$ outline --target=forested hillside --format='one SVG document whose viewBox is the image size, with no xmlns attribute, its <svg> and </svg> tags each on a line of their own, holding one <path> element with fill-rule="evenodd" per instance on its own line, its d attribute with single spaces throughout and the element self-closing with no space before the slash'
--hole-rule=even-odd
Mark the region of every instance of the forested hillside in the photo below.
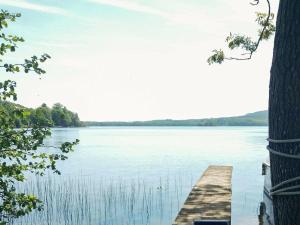
<svg viewBox="0 0 300 225">
<path fill-rule="evenodd" d="M 242 116 L 230 117 L 217 118 L 199 119 L 177 120 L 165 119 L 167 120 L 138 121 L 130 122 L 92 122 L 94 121 L 84 122 L 85 126 L 268 126 L 268 115 L 267 111 L 258 111 L 260 112 L 250 113 Z"/>
<path fill-rule="evenodd" d="M 10 116 L 15 109 L 23 109 L 29 112 L 27 117 L 23 120 L 15 119 L 15 123 L 16 127 L 20 127 L 26 125 L 32 126 L 33 125 L 38 125 L 48 127 L 77 127 L 82 125 L 82 124 L 77 113 L 72 112 L 66 108 L 66 107 L 59 103 L 54 104 L 52 108 L 49 107 L 45 104 L 43 104 L 39 107 L 34 109 L 25 107 L 21 105 L 5 101 L 0 101 L 0 110 L 5 112 Z"/>
</svg>

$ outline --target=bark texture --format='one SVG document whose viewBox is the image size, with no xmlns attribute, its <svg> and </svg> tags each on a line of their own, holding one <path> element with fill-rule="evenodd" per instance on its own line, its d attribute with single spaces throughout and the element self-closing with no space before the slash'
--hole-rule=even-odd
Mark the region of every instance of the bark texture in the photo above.
<svg viewBox="0 0 300 225">
<path fill-rule="evenodd" d="M 289 139 L 300 138 L 300 0 L 280 0 L 279 10 L 278 12 L 275 39 L 269 91 L 269 136 L 273 139 Z M 300 225 L 300 195 L 292 196 L 274 196 L 273 200 L 276 225 Z M 285 158 L 270 153 L 272 180 L 272 186 L 294 177 L 300 176 L 300 160 Z M 300 143 L 280 144 L 270 143 L 270 146 L 277 151 L 293 154 L 300 154 Z M 300 184 L 300 182 L 291 184 L 293 185 Z M 289 187 L 289 184 L 284 187 Z"/>
</svg>

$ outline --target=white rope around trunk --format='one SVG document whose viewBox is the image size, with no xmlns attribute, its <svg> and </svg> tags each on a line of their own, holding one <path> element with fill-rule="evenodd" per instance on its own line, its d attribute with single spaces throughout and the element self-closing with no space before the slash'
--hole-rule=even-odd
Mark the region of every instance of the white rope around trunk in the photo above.
<svg viewBox="0 0 300 225">
<path fill-rule="evenodd" d="M 267 141 L 274 143 L 291 143 L 300 142 L 300 138 L 298 139 L 294 139 L 280 140 L 276 140 L 269 138 L 267 138 Z"/>
<path fill-rule="evenodd" d="M 300 191 L 295 191 L 298 189 L 300 189 L 300 185 L 296 185 L 289 187 L 284 188 L 283 186 L 287 184 L 289 184 L 293 182 L 300 181 L 300 176 L 298 177 L 292 178 L 282 182 L 276 185 L 270 189 L 270 194 L 271 196 L 276 195 L 285 196 L 296 195 L 300 195 Z M 283 153 L 273 149 L 269 146 L 267 146 L 267 150 L 271 153 L 279 156 L 288 158 L 300 160 L 300 154 L 297 155 L 288 153 Z M 295 139 L 277 140 L 269 138 L 266 140 L 272 143 L 291 143 L 300 142 L 300 139 Z"/>
</svg>

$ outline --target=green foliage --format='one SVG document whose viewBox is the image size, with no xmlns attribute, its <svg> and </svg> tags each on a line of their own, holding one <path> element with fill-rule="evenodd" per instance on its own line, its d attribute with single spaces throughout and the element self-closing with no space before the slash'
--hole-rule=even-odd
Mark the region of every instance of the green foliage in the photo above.
<svg viewBox="0 0 300 225">
<path fill-rule="evenodd" d="M 34 124 L 27 123 L 27 126 L 23 126 L 30 117 L 30 112 L 25 108 L 15 104 L 4 103 L 1 101 L 11 99 L 16 101 L 17 97 L 15 90 L 16 86 L 16 82 L 9 80 L 0 82 L 0 99 L 1 103 L 0 112 L 0 225 L 4 225 L 14 219 L 25 215 L 36 209 L 42 211 L 43 204 L 36 196 L 19 192 L 15 187 L 17 183 L 26 181 L 26 174 L 31 173 L 42 176 L 46 170 L 52 170 L 54 173 L 61 174 L 56 167 L 56 161 L 68 159 L 66 154 L 72 151 L 74 146 L 78 143 L 78 140 L 71 142 L 66 142 L 59 146 L 52 146 L 52 151 L 49 146 L 45 146 L 44 140 L 51 135 L 50 130 L 44 126 L 48 124 L 51 114 L 47 107 L 38 108 L 35 112 L 35 117 L 38 123 Z M 9 22 L 14 22 L 21 14 L 12 14 L 6 11 L 1 10 L 0 15 L 0 37 L 1 41 L 0 50 L 0 67 L 6 72 L 16 73 L 21 72 L 33 72 L 40 75 L 46 73 L 39 65 L 51 57 L 45 53 L 41 57 L 33 56 L 29 59 L 25 59 L 23 63 L 16 64 L 4 62 L 4 57 L 7 52 L 15 52 L 18 43 L 24 42 L 24 38 L 13 35 L 7 35 L 4 31 L 8 26 Z M 16 125 L 20 125 L 21 129 L 15 129 Z"/>
<path fill-rule="evenodd" d="M 15 81 L 7 80 L 3 82 L 0 82 L 0 101 L 2 100 L 6 100 L 7 98 L 11 98 L 12 96 L 13 100 L 16 100 L 17 98 L 17 96 L 15 92 L 16 84 L 16 82 Z"/>
<path fill-rule="evenodd" d="M 258 111 L 260 112 L 250 113 L 243 116 L 231 117 L 218 118 L 200 119 L 178 120 L 169 120 L 171 119 L 163 120 L 142 121 L 126 122 L 95 122 L 91 121 L 89 122 L 85 122 L 84 125 L 89 126 L 268 126 L 268 115 L 267 111 Z"/>
<path fill-rule="evenodd" d="M 29 126 L 31 127 L 37 125 L 43 127 L 79 127 L 83 125 L 79 118 L 78 114 L 70 111 L 64 106 L 57 102 L 51 109 L 44 103 L 39 107 L 35 109 L 31 109 L 11 102 L 5 101 L 0 101 L 0 110 L 5 111 L 8 115 L 13 114 L 16 109 L 22 109 L 28 114 L 27 117 L 21 119 L 19 118 L 15 118 L 15 127 L 17 128 Z"/>
<path fill-rule="evenodd" d="M 218 63 L 221 64 L 224 60 L 225 55 L 224 54 L 223 50 L 219 49 L 221 50 L 213 50 L 213 52 L 214 54 L 207 60 L 209 64 L 210 65 L 214 63 Z"/>
<path fill-rule="evenodd" d="M 55 126 L 62 126 L 64 127 L 71 126 L 72 122 L 71 114 L 69 112 L 65 107 L 58 103 L 57 103 L 53 106 L 52 113 L 52 118 Z"/>
<path fill-rule="evenodd" d="M 269 19 L 266 18 L 268 18 L 268 14 L 264 13 L 257 12 L 256 15 L 257 16 L 256 21 L 261 27 L 262 28 L 258 30 L 258 35 L 262 37 L 262 40 L 267 40 L 275 33 L 276 29 L 275 25 L 273 23 L 274 18 L 274 14 L 272 12 L 269 16 Z"/>
<path fill-rule="evenodd" d="M 261 28 L 258 31 L 258 41 L 253 41 L 251 37 L 239 34 L 234 34 L 230 33 L 226 40 L 227 45 L 230 50 L 239 50 L 243 51 L 242 57 L 226 57 L 223 50 L 213 50 L 213 54 L 207 59 L 209 65 L 216 63 L 221 64 L 225 60 L 246 60 L 251 59 L 252 55 L 257 49 L 259 45 L 262 40 L 268 40 L 275 32 L 275 27 L 273 23 L 274 19 L 274 13 L 264 13 L 256 12 L 256 21 Z"/>
<path fill-rule="evenodd" d="M 4 29 L 8 27 L 8 23 L 10 22 L 14 22 L 17 18 L 21 16 L 21 14 L 12 14 L 6 11 L 2 10 L 1 9 L 0 18 L 0 38 L 1 42 L 0 49 L 0 56 L 4 56 L 7 52 L 15 52 L 17 48 L 17 44 L 21 42 L 25 42 L 23 38 L 18 36 L 9 34 L 9 35 L 5 34 Z M 4 67 L 6 72 L 13 72 L 11 73 L 20 72 L 22 68 L 25 73 L 32 71 L 38 74 L 42 74 L 46 73 L 46 71 L 40 68 L 40 63 L 44 62 L 48 59 L 50 59 L 50 56 L 48 54 L 44 54 L 39 57 L 35 56 L 33 56 L 29 59 L 25 59 L 23 63 L 15 64 L 9 63 L 5 63 L 2 65 L 0 67 Z M 2 58 L 0 58 L 0 62 L 4 62 Z"/>
<path fill-rule="evenodd" d="M 3 56 L 8 52 L 13 52 L 16 50 L 18 41 L 19 42 L 24 42 L 24 38 L 13 35 L 7 35 L 3 32 L 0 32 L 1 45 L 0 48 L 0 55 Z M 14 22 L 16 19 L 17 18 L 21 16 L 21 14 L 13 14 L 3 10 L 1 10 L 0 17 L 0 30 L 3 31 L 5 27 L 6 28 L 8 27 L 8 23 L 10 22 Z M 0 62 L 2 62 L 2 59 L 0 59 Z"/>
<path fill-rule="evenodd" d="M 239 34 L 233 34 L 229 33 L 231 34 L 226 38 L 226 41 L 228 44 L 229 49 L 234 50 L 232 49 L 240 48 L 245 50 L 251 52 L 255 51 L 256 45 L 257 43 L 252 41 L 250 37 L 238 35 Z"/>
<path fill-rule="evenodd" d="M 49 127 L 53 126 L 53 123 L 51 113 L 51 109 L 45 104 L 41 105 L 43 106 L 38 107 L 38 108 L 31 111 L 30 115 L 30 119 L 29 123 L 31 124 L 38 125 L 44 127 Z"/>
</svg>

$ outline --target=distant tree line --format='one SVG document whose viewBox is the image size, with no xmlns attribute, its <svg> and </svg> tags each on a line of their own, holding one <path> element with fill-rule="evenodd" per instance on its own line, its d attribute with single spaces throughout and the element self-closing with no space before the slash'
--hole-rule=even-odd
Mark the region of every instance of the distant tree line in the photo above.
<svg viewBox="0 0 300 225">
<path fill-rule="evenodd" d="M 0 101 L 0 110 L 6 112 L 9 116 L 17 108 L 24 109 L 28 112 L 26 117 L 21 119 L 15 119 L 15 126 L 18 128 L 25 126 L 38 125 L 44 127 L 78 127 L 83 125 L 79 118 L 78 114 L 71 111 L 66 108 L 66 107 L 59 103 L 54 104 L 52 108 L 48 107 L 44 102 L 41 106 L 34 109 L 25 107 L 17 104 L 6 101 Z"/>
<path fill-rule="evenodd" d="M 84 126 L 268 126 L 268 115 L 267 111 L 257 111 L 259 112 L 250 113 L 242 116 L 230 117 L 217 118 L 199 119 L 175 120 L 168 119 L 164 120 L 139 121 L 127 122 L 111 121 L 113 122 L 102 122 L 90 121 L 84 122 Z"/>
</svg>

